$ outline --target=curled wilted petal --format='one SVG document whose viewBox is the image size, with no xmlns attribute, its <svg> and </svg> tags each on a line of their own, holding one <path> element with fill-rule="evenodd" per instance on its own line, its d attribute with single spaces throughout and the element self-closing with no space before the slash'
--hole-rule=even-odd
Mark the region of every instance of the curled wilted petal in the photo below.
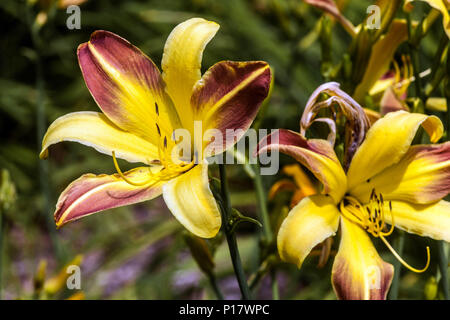
<svg viewBox="0 0 450 320">
<path fill-rule="evenodd" d="M 307 103 L 302 117 L 300 123 L 300 133 L 304 136 L 307 129 L 316 121 L 324 121 L 323 118 L 314 119 L 323 108 L 330 108 L 335 120 L 338 112 L 341 112 L 348 122 L 346 126 L 349 130 L 346 132 L 345 143 L 346 148 L 345 153 L 345 168 L 347 168 L 358 146 L 363 142 L 366 132 L 370 128 L 370 123 L 363 108 L 353 99 L 347 94 L 339 88 L 339 84 L 335 82 L 329 82 L 318 87 L 312 94 Z M 326 94 L 330 97 L 323 101 L 317 101 L 322 93 Z M 336 136 L 333 132 L 331 137 Z M 333 130 L 332 125 L 329 129 Z"/>
</svg>

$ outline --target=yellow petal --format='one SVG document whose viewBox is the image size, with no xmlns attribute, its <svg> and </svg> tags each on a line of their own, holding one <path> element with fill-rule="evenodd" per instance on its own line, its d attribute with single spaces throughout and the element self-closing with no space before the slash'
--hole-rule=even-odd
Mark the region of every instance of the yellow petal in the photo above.
<svg viewBox="0 0 450 320">
<path fill-rule="evenodd" d="M 401 43 L 407 40 L 408 35 L 407 32 L 407 25 L 405 20 L 394 20 L 388 32 L 374 44 L 369 61 L 368 65 L 365 71 L 363 78 L 353 94 L 354 99 L 360 102 L 364 100 L 364 97 L 367 93 L 389 68 L 390 63 L 396 50 Z"/>
<path fill-rule="evenodd" d="M 213 138 L 205 134 L 203 138 L 203 148 L 207 145 L 209 150 L 214 150 L 215 154 L 220 153 L 234 145 L 247 131 L 254 119 L 261 104 L 268 95 L 271 82 L 271 72 L 268 64 L 261 61 L 242 62 L 222 61 L 212 66 L 194 86 L 191 102 L 191 106 L 195 113 L 194 120 L 201 120 L 203 129 L 206 133 L 209 129 L 220 130 L 223 139 Z M 204 154 L 209 157 L 212 154 Z"/>
<path fill-rule="evenodd" d="M 345 218 L 341 217 L 341 225 L 342 235 L 339 249 L 334 262 L 332 272 L 332 279 L 333 287 L 339 299 L 350 300 L 380 300 L 385 299 L 393 277 L 394 269 L 392 265 L 383 261 L 378 254 L 367 233 L 362 228 Z"/>
<path fill-rule="evenodd" d="M 107 154 L 111 156 L 113 150 L 117 156 L 130 162 L 137 162 L 150 163 L 158 158 L 158 151 L 155 145 L 131 133 L 124 131 L 111 122 L 105 115 L 95 112 L 76 112 L 65 115 L 59 118 L 52 123 L 45 134 L 42 144 L 41 158 L 46 158 L 48 154 L 48 148 L 52 145 L 64 141 L 72 141 L 81 143 L 94 148 L 98 151 Z"/>
<path fill-rule="evenodd" d="M 443 200 L 432 204 L 416 204 L 400 201 L 392 201 L 392 211 L 394 219 L 394 225 L 399 228 L 408 232 L 432 238 L 436 240 L 444 240 L 450 243 L 450 202 L 449 202 Z M 389 213 L 389 204 L 385 203 L 385 218 L 388 224 L 392 224 L 392 219 Z"/>
<path fill-rule="evenodd" d="M 215 236 L 219 230 L 221 225 L 221 216 L 215 199 L 209 187 L 208 174 L 208 166 L 205 161 L 189 171 L 166 183 L 163 187 L 163 197 L 169 209 L 172 213 L 184 227 L 197 236 L 204 238 L 211 238 Z"/>
<path fill-rule="evenodd" d="M 351 192 L 358 185 L 366 181 L 388 167 L 398 162 L 402 158 L 409 148 L 412 141 L 417 131 L 421 125 L 429 135 L 432 142 L 439 140 L 443 133 L 443 126 L 439 118 L 416 113 L 410 113 L 403 111 L 399 111 L 389 113 L 374 124 L 368 132 L 364 141 L 355 154 L 350 165 L 347 175 L 348 181 L 348 187 Z"/>
<path fill-rule="evenodd" d="M 347 189 L 347 179 L 344 171 L 336 155 L 332 146 L 328 141 L 319 139 L 312 139 L 308 140 L 300 134 L 290 130 L 280 129 L 266 136 L 259 142 L 256 153 L 261 154 L 268 151 L 275 152 L 279 151 L 292 157 L 303 165 L 322 183 L 324 187 L 322 191 L 323 194 L 330 194 L 337 204 L 341 200 Z"/>
<path fill-rule="evenodd" d="M 332 198 L 322 195 L 313 195 L 302 200 L 290 211 L 287 217 L 283 222 L 278 233 L 277 242 L 279 254 L 282 260 L 296 264 L 300 268 L 304 260 L 313 248 L 327 238 L 334 235 L 338 227 L 339 217 L 339 212 Z"/>
<path fill-rule="evenodd" d="M 436 145 L 418 145 L 412 146 L 400 161 L 386 169 L 369 180 L 358 185 L 350 193 L 364 203 L 368 202 L 373 189 L 382 194 L 385 200 L 402 200 L 415 203 L 429 203 L 437 201 L 447 196 L 450 190 L 450 142 Z"/>
<path fill-rule="evenodd" d="M 182 117 L 183 127 L 193 131 L 193 111 L 191 108 L 190 101 L 194 85 L 201 77 L 201 64 L 203 51 L 208 43 L 214 36 L 220 27 L 217 23 L 205 20 L 201 18 L 192 18 L 176 26 L 171 33 L 168 38 L 165 45 L 162 61 L 163 78 L 167 86 L 166 90 L 174 103 L 178 112 Z"/>
<path fill-rule="evenodd" d="M 150 59 L 137 48 L 126 40 L 110 32 L 104 31 L 97 31 L 92 34 L 89 42 L 82 44 L 78 47 L 78 58 L 85 82 L 94 99 L 106 116 L 120 128 L 138 135 L 158 146 L 160 138 L 160 133 L 165 136 L 171 137 L 173 130 L 181 127 L 180 120 L 171 100 L 165 91 L 163 81 L 158 69 Z"/>
<path fill-rule="evenodd" d="M 449 38 L 450 38 L 450 15 L 448 9 L 448 4 L 446 7 L 445 1 L 447 0 L 420 0 L 426 2 L 433 8 L 439 10 L 443 17 L 443 26 L 444 30 Z M 405 0 L 404 7 L 407 11 L 408 11 L 412 10 L 412 6 L 411 2 L 416 1 L 414 0 Z"/>
<path fill-rule="evenodd" d="M 435 111 L 446 112 L 447 110 L 447 103 L 446 98 L 436 97 L 431 97 L 427 99 L 426 103 L 426 107 L 428 110 Z"/>
</svg>

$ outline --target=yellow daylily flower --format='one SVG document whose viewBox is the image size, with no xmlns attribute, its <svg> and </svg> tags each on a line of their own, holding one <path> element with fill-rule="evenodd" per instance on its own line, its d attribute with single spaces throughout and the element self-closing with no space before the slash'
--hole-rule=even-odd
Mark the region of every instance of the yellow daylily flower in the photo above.
<svg viewBox="0 0 450 320">
<path fill-rule="evenodd" d="M 342 235 L 340 245 L 333 265 L 332 276 L 333 288 L 340 299 L 385 299 L 394 273 L 393 266 L 380 258 L 368 235 L 381 239 L 397 258 L 408 268 L 417 272 L 423 272 L 428 266 L 431 258 L 427 247 L 428 260 L 425 268 L 419 270 L 408 265 L 392 248 L 386 239 L 396 227 L 406 231 L 439 240 L 450 241 L 450 203 L 441 199 L 450 192 L 450 142 L 433 145 L 410 145 L 420 125 L 424 128 L 433 143 L 439 140 L 443 133 L 442 122 L 434 116 L 397 111 L 388 114 L 373 124 L 362 143 L 356 151 L 346 173 L 340 163 L 330 142 L 320 139 L 307 139 L 301 134 L 289 130 L 281 129 L 262 139 L 258 147 L 258 153 L 277 150 L 291 156 L 308 169 L 323 185 L 322 193 L 305 197 L 291 210 L 281 226 L 277 240 L 279 254 L 282 260 L 296 264 L 299 268 L 315 246 L 335 234 L 340 226 Z M 392 225 L 388 231 L 387 224 Z"/>
<path fill-rule="evenodd" d="M 81 44 L 78 49 L 78 59 L 87 87 L 102 112 L 76 112 L 58 118 L 49 128 L 42 142 L 41 158 L 47 158 L 49 146 L 62 141 L 74 141 L 93 147 L 98 151 L 112 156 L 118 173 L 113 175 L 84 175 L 69 185 L 59 198 L 55 213 L 55 220 L 58 227 L 66 223 L 99 211 L 152 199 L 162 194 L 168 207 L 175 217 L 191 232 L 200 237 L 209 238 L 215 236 L 221 225 L 221 216 L 209 186 L 206 156 L 218 154 L 233 146 L 236 140 L 213 141 L 215 146 L 207 154 L 207 147 L 211 147 L 211 141 L 202 136 L 209 129 L 219 130 L 226 138 L 229 129 L 235 130 L 237 140 L 246 132 L 255 117 L 261 103 L 267 96 L 271 80 L 271 72 L 267 63 L 261 61 L 243 62 L 223 61 L 215 64 L 202 76 L 200 70 L 203 50 L 219 29 L 219 24 L 199 18 L 192 18 L 176 26 L 167 39 L 162 60 L 162 75 L 151 59 L 137 48 L 121 37 L 106 31 L 97 31 L 93 33 L 89 42 Z M 198 145 L 176 136 L 176 129 L 186 129 L 192 138 L 195 133 L 193 121 L 201 121 L 201 136 Z M 122 173 L 117 163 L 116 157 L 132 162 L 140 162 L 148 165 Z M 180 154 L 180 143 L 187 147 L 187 153 Z"/>
</svg>

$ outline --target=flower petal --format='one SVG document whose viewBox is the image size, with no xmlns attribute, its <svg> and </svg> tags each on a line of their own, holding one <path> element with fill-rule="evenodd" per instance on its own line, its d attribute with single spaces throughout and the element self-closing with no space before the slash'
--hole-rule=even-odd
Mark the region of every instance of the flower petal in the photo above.
<svg viewBox="0 0 450 320">
<path fill-rule="evenodd" d="M 432 204 L 416 204 L 400 201 L 391 201 L 392 212 L 394 219 L 394 225 L 399 228 L 408 232 L 432 238 L 436 240 L 444 240 L 450 243 L 450 202 L 449 202 L 443 200 Z M 389 213 L 389 204 L 385 203 L 385 218 L 387 223 L 392 224 L 392 218 Z"/>
<path fill-rule="evenodd" d="M 190 101 L 194 85 L 201 77 L 201 64 L 203 51 L 208 43 L 214 36 L 220 27 L 217 23 L 200 18 L 192 18 L 176 26 L 170 34 L 166 42 L 162 59 L 163 78 L 167 86 L 166 90 L 172 99 L 179 114 L 182 115 L 183 127 L 188 129 L 193 133 L 193 113 L 190 109 Z"/>
<path fill-rule="evenodd" d="M 427 110 L 433 111 L 446 112 L 447 110 L 447 100 L 446 98 L 438 97 L 430 97 L 426 100 L 426 104 L 425 106 Z"/>
<path fill-rule="evenodd" d="M 388 87 L 385 91 L 381 99 L 380 104 L 380 111 L 382 115 L 386 115 L 388 113 L 397 111 L 402 110 L 409 111 L 409 110 L 406 104 L 402 103 L 401 99 L 397 96 L 393 88 L 394 87 Z"/>
<path fill-rule="evenodd" d="M 52 145 L 64 141 L 72 141 L 81 143 L 94 148 L 98 151 L 107 154 L 111 156 L 114 150 L 117 157 L 131 162 L 141 162 L 149 164 L 158 159 L 158 150 L 156 146 L 141 138 L 128 132 L 122 130 L 109 120 L 106 116 L 101 113 L 93 112 L 75 112 L 63 116 L 55 120 L 48 129 L 44 137 L 42 144 L 41 158 L 47 158 L 48 154 L 48 148 Z"/>
<path fill-rule="evenodd" d="M 352 194 L 364 203 L 368 201 L 372 190 L 375 189 L 377 193 L 381 193 L 386 200 L 402 200 L 417 203 L 427 203 L 434 202 L 443 198 L 450 192 L 450 142 L 437 145 L 420 145 L 412 146 L 401 160 L 397 163 L 391 166 L 369 180 L 360 184 L 352 190 Z"/>
<path fill-rule="evenodd" d="M 357 32 L 355 31 L 357 30 L 353 25 L 346 17 L 342 15 L 339 9 L 334 0 L 305 0 L 305 2 L 332 15 L 343 27 L 351 36 L 355 36 Z"/>
<path fill-rule="evenodd" d="M 450 39 L 450 15 L 448 10 L 449 6 L 448 4 L 446 7 L 445 1 L 447 0 L 422 0 L 420 1 L 426 2 L 433 8 L 437 10 L 439 10 L 443 17 L 443 27 L 445 32 Z M 404 7 L 405 11 L 411 11 L 413 7 L 413 6 L 411 2 L 418 0 L 405 0 Z"/>
<path fill-rule="evenodd" d="M 367 233 L 362 228 L 345 218 L 341 217 L 341 225 L 342 235 L 339 249 L 334 262 L 332 272 L 332 279 L 333 287 L 339 299 L 350 300 L 381 300 L 385 299 L 391 283 L 394 272 L 394 269 L 392 265 L 383 261 L 378 254 Z"/>
<path fill-rule="evenodd" d="M 260 61 L 250 62 L 238 62 L 224 61 L 216 64 L 207 71 L 194 87 L 191 104 L 195 114 L 195 120 L 201 120 L 202 124 L 203 130 L 214 129 L 219 129 L 222 133 L 222 141 L 213 141 L 215 153 L 219 153 L 225 150 L 232 145 L 243 136 L 253 121 L 263 100 L 267 97 L 269 91 L 271 80 L 271 72 L 268 64 Z M 203 143 L 209 143 L 210 139 L 206 136 Z"/>
<path fill-rule="evenodd" d="M 78 51 L 78 59 L 87 86 L 98 105 L 109 119 L 122 129 L 138 135 L 158 146 L 159 136 L 156 123 L 165 136 L 171 136 L 173 129 L 181 127 L 177 113 L 170 99 L 164 91 L 164 85 L 159 71 L 152 61 L 137 48 L 124 39 L 112 33 L 105 31 L 96 31 L 91 36 L 90 41 L 79 46 Z"/>
<path fill-rule="evenodd" d="M 152 186 L 137 187 L 129 184 L 122 179 L 118 174 L 111 175 L 101 174 L 103 175 L 85 174 L 70 184 L 59 197 L 54 215 L 57 228 L 67 223 L 97 212 L 144 201 L 153 199 L 162 193 L 161 183 L 156 181 Z M 155 167 L 151 169 L 148 167 L 141 167 L 129 171 L 124 174 L 127 178 L 137 183 L 148 181 L 152 176 L 149 170 L 158 170 L 161 168 Z"/>
<path fill-rule="evenodd" d="M 308 140 L 301 135 L 293 131 L 280 129 L 265 137 L 259 142 L 257 150 L 258 154 L 269 151 L 280 151 L 292 157 L 309 169 L 320 182 L 324 185 L 323 194 L 330 194 L 336 203 L 340 201 L 346 190 L 347 183 L 345 173 L 330 143 L 326 140 L 312 139 Z"/>
<path fill-rule="evenodd" d="M 402 158 L 409 148 L 412 141 L 417 131 L 421 125 L 429 135 L 432 142 L 439 140 L 443 132 L 443 126 L 439 118 L 416 113 L 410 113 L 403 111 L 399 111 L 389 113 L 379 120 L 375 122 L 368 132 L 363 143 L 355 154 L 347 173 L 349 191 L 352 191 L 357 185 L 366 181 L 390 166 L 398 162 Z"/>
<path fill-rule="evenodd" d="M 208 167 L 205 161 L 189 171 L 170 181 L 163 186 L 163 197 L 169 209 L 182 225 L 195 235 L 204 238 L 211 238 L 215 236 L 219 230 L 221 225 L 221 216 L 215 199 L 209 187 L 208 174 Z"/>
<path fill-rule="evenodd" d="M 300 268 L 304 260 L 314 247 L 329 237 L 335 235 L 339 221 L 339 213 L 333 200 L 329 197 L 322 195 L 314 195 L 303 199 L 291 210 L 279 229 L 277 240 L 278 250 L 282 260 L 296 264 Z"/>
</svg>

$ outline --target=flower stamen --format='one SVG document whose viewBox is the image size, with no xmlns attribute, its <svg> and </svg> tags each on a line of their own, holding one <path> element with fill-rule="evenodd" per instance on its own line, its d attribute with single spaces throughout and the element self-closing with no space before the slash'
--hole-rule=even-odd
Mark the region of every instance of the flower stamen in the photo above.
<svg viewBox="0 0 450 320">
<path fill-rule="evenodd" d="M 428 246 L 426 247 L 427 253 L 427 261 L 425 267 L 421 269 L 414 268 L 405 262 L 389 243 L 385 238 L 393 233 L 395 225 L 392 204 L 389 200 L 389 211 L 391 216 L 390 229 L 389 231 L 385 231 L 385 209 L 384 211 L 385 204 L 382 194 L 377 194 L 373 188 L 368 205 L 361 205 L 357 199 L 351 196 L 346 196 L 340 204 L 340 211 L 345 218 L 361 226 L 365 230 L 373 236 L 382 240 L 387 247 L 403 266 L 414 272 L 419 273 L 426 271 L 430 263 L 430 251 Z"/>
</svg>

